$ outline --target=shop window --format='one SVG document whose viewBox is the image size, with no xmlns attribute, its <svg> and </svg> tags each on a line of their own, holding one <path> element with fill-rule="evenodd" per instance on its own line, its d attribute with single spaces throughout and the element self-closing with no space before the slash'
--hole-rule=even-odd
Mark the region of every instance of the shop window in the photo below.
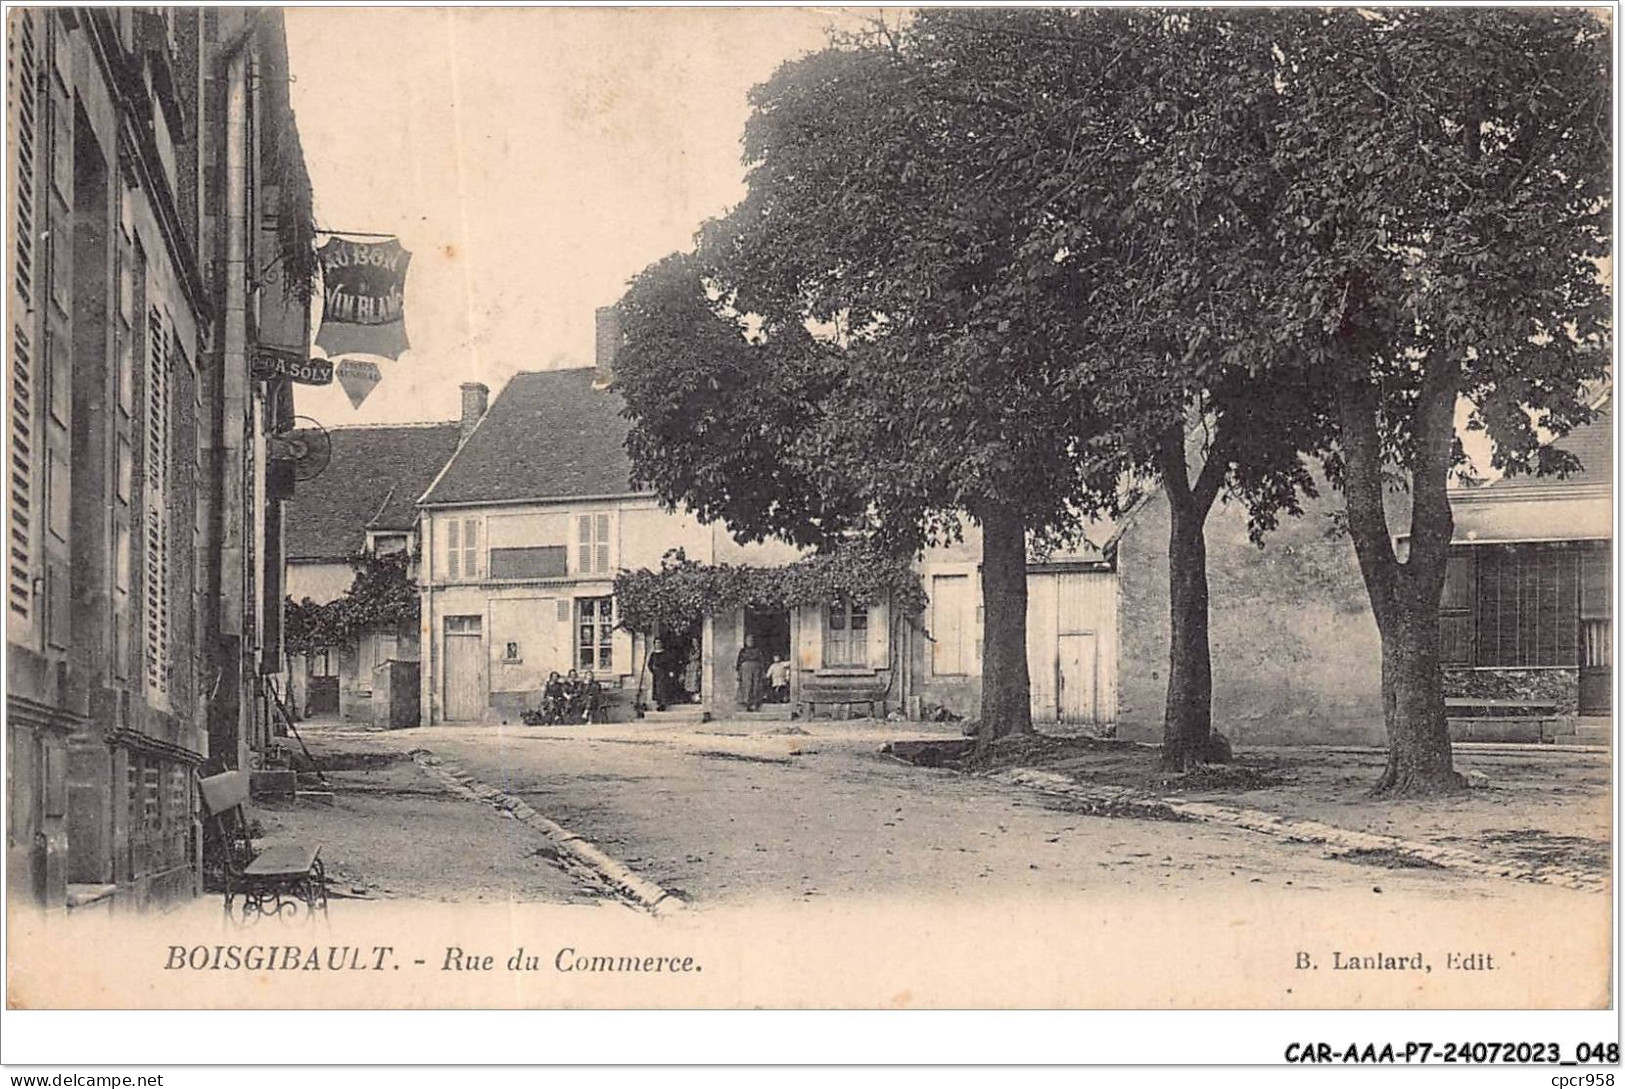
<svg viewBox="0 0 1625 1089">
<path fill-rule="evenodd" d="M 613 597 L 579 598 L 576 604 L 576 668 L 613 673 L 613 634 L 614 630 Z"/>
</svg>

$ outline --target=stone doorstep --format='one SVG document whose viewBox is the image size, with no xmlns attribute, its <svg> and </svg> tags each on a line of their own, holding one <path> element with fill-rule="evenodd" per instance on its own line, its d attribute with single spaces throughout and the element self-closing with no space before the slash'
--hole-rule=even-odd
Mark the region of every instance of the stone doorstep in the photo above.
<svg viewBox="0 0 1625 1089">
<path fill-rule="evenodd" d="M 640 718 L 635 718 L 631 721 L 649 724 L 674 723 L 703 723 L 713 720 L 710 711 L 702 705 L 692 704 L 673 705 L 664 711 L 657 710 L 651 705 Z"/>
<path fill-rule="evenodd" d="M 1082 803 L 1101 816 L 1136 816 L 1167 820 L 1187 820 L 1223 825 L 1299 842 L 1323 845 L 1345 851 L 1385 850 L 1443 867 L 1486 876 L 1528 880 L 1584 891 L 1605 891 L 1608 877 L 1586 871 L 1550 867 L 1537 869 L 1522 861 L 1488 859 L 1459 849 L 1342 828 L 1313 821 L 1294 820 L 1268 812 L 1218 803 L 1185 801 L 1119 787 L 1087 785 L 1055 772 L 1017 768 L 994 773 L 987 778 L 1009 785 L 1017 785 Z"/>
</svg>

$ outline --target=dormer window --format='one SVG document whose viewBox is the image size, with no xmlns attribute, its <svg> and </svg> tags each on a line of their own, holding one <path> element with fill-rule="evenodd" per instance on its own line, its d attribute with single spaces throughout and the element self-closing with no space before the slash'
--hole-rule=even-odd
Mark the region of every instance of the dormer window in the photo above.
<svg viewBox="0 0 1625 1089">
<path fill-rule="evenodd" d="M 401 553 L 407 551 L 409 546 L 408 534 L 403 533 L 374 533 L 369 535 L 369 543 L 370 549 L 375 555 L 383 556 Z"/>
</svg>

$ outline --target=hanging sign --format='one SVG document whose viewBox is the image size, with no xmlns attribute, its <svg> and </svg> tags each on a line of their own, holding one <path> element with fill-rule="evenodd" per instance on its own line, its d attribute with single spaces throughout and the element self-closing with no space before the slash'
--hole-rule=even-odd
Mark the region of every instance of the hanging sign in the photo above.
<svg viewBox="0 0 1625 1089">
<path fill-rule="evenodd" d="M 323 278 L 323 316 L 315 342 L 331 356 L 356 353 L 396 358 L 410 346 L 405 332 L 403 307 L 405 279 L 411 256 L 395 237 L 380 241 L 359 241 L 333 236 L 318 252 Z"/>
<path fill-rule="evenodd" d="M 306 359 L 298 354 L 262 346 L 256 349 L 253 358 L 253 377 L 259 379 L 286 378 L 298 384 L 319 386 L 332 384 L 334 373 L 333 364 L 330 360 L 315 358 Z"/>
<path fill-rule="evenodd" d="M 336 371 L 339 382 L 354 407 L 358 409 L 362 403 L 381 380 L 381 374 L 377 364 L 368 361 L 349 359 L 344 359 L 337 364 Z"/>
</svg>

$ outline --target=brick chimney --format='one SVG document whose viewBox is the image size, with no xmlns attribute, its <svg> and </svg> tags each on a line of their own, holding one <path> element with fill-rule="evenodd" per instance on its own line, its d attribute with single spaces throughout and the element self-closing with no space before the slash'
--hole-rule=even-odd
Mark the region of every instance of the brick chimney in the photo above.
<svg viewBox="0 0 1625 1089">
<path fill-rule="evenodd" d="M 484 383 L 476 382 L 461 383 L 462 407 L 460 426 L 460 440 L 465 440 L 488 409 L 489 389 Z"/>
<path fill-rule="evenodd" d="M 595 365 L 597 372 L 594 384 L 596 388 L 607 388 L 613 380 L 615 358 L 621 345 L 620 315 L 617 306 L 598 307 L 595 313 Z"/>
</svg>

